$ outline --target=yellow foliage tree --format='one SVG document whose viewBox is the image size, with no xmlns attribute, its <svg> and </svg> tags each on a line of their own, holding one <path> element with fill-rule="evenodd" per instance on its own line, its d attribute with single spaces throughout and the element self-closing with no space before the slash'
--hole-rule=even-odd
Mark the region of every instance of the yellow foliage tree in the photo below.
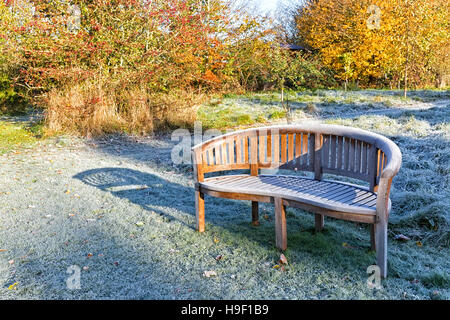
<svg viewBox="0 0 450 320">
<path fill-rule="evenodd" d="M 408 73 L 418 77 L 425 74 L 429 76 L 433 69 L 436 70 L 443 57 L 438 56 L 446 53 L 435 49 L 448 46 L 449 41 L 448 10 L 449 6 L 447 1 L 443 0 L 310 0 L 299 12 L 297 18 L 299 33 L 305 43 L 318 51 L 324 64 L 334 70 L 338 78 L 344 80 L 360 80 L 369 83 L 391 76 L 404 78 L 405 95 L 408 82 Z"/>
</svg>

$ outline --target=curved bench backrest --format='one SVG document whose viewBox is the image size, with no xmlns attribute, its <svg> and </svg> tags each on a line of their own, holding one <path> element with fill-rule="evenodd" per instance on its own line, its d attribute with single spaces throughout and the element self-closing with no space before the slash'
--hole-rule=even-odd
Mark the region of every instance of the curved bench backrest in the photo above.
<svg viewBox="0 0 450 320">
<path fill-rule="evenodd" d="M 321 179 L 323 173 L 345 176 L 369 182 L 371 190 L 376 190 L 380 178 L 385 170 L 391 177 L 397 173 L 401 163 L 401 153 L 397 146 L 390 140 L 380 135 L 359 129 L 335 125 L 318 125 L 278 126 L 249 129 L 235 132 L 214 138 L 196 146 L 193 149 L 194 166 L 198 181 L 202 181 L 204 173 L 228 170 L 245 169 L 250 169 L 252 175 L 258 175 L 258 169 L 265 168 L 278 168 L 314 172 L 315 179 Z"/>
</svg>

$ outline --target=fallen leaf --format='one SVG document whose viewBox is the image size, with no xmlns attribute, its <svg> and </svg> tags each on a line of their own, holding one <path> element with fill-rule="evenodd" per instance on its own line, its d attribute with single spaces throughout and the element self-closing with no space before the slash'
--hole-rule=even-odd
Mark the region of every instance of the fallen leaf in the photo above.
<svg viewBox="0 0 450 320">
<path fill-rule="evenodd" d="M 286 264 L 288 263 L 287 259 L 283 253 L 282 255 L 281 253 L 279 262 L 282 264 Z"/>
<path fill-rule="evenodd" d="M 8 287 L 8 290 L 15 290 L 17 285 L 18 285 L 18 282 L 16 282 L 14 283 Z"/>
<path fill-rule="evenodd" d="M 423 245 L 421 241 L 418 241 L 416 242 L 417 246 L 422 247 Z"/>
<path fill-rule="evenodd" d="M 353 249 L 357 247 L 352 246 L 345 242 L 341 245 L 343 245 L 343 247 Z"/>
<path fill-rule="evenodd" d="M 203 276 L 208 278 L 213 276 L 217 276 L 217 275 L 215 271 L 204 271 Z"/>
<path fill-rule="evenodd" d="M 213 243 L 217 243 L 215 244 L 219 243 L 220 240 L 219 239 L 215 237 L 213 241 L 215 242 Z"/>
<path fill-rule="evenodd" d="M 410 238 L 402 234 L 397 234 L 399 235 L 395 235 L 394 238 L 395 240 L 402 241 L 409 241 L 410 239 Z"/>
</svg>

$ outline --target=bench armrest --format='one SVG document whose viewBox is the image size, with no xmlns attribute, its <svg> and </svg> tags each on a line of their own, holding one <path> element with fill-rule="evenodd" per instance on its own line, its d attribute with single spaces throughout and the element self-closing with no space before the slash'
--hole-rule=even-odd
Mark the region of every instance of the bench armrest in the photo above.
<svg viewBox="0 0 450 320">
<path fill-rule="evenodd" d="M 401 166 L 402 162 L 402 156 L 401 152 L 399 148 L 396 144 L 391 141 L 387 139 L 384 139 L 384 143 L 386 147 L 381 149 L 388 155 L 389 160 L 382 172 L 380 178 L 392 179 L 398 172 Z"/>
</svg>

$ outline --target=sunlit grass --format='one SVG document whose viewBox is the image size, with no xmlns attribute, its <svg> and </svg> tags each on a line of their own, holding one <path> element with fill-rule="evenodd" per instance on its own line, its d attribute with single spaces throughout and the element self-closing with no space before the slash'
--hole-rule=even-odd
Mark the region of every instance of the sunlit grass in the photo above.
<svg viewBox="0 0 450 320">
<path fill-rule="evenodd" d="M 0 121 L 0 154 L 6 153 L 24 147 L 30 146 L 37 142 L 42 136 L 42 124 L 37 123 L 30 126 L 25 125 L 20 123 L 15 123 Z"/>
<path fill-rule="evenodd" d="M 335 117 L 341 114 L 360 113 L 375 111 L 393 110 L 417 105 L 417 103 L 425 103 L 434 101 L 438 99 L 450 99 L 450 93 L 445 90 L 437 90 L 430 92 L 422 90 L 410 91 L 408 97 L 404 98 L 402 90 L 366 90 L 356 91 L 324 90 L 306 90 L 304 91 L 285 91 L 283 99 L 288 104 L 293 120 L 308 118 Z M 215 128 L 234 128 L 244 126 L 263 124 L 286 119 L 286 110 L 281 102 L 282 98 L 281 92 L 269 92 L 238 94 L 228 94 L 210 101 L 199 108 L 197 115 L 197 120 L 202 122 L 204 127 Z M 398 124 L 409 126 L 412 131 L 417 124 L 413 118 L 410 122 Z"/>
</svg>

